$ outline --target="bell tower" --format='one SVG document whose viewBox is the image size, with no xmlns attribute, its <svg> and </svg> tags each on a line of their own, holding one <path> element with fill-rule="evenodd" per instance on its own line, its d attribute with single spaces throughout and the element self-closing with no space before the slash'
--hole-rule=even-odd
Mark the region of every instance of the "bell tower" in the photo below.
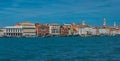
<svg viewBox="0 0 120 61">
<path fill-rule="evenodd" d="M 106 18 L 104 18 L 104 21 L 103 26 L 106 26 Z"/>
<path fill-rule="evenodd" d="M 114 28 L 117 26 L 115 21 L 114 24 Z"/>
<path fill-rule="evenodd" d="M 82 25 L 86 25 L 85 22 L 85 20 L 82 20 Z"/>
</svg>

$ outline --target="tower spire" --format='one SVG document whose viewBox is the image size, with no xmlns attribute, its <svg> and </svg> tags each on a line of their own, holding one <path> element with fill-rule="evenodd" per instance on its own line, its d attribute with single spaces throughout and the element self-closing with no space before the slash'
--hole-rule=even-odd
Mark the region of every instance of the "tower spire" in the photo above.
<svg viewBox="0 0 120 61">
<path fill-rule="evenodd" d="M 104 21 L 103 26 L 106 26 L 106 18 L 104 18 Z"/>
<path fill-rule="evenodd" d="M 85 25 L 85 20 L 82 20 L 82 25 Z"/>
<path fill-rule="evenodd" d="M 117 26 L 115 21 L 114 23 L 114 27 L 116 27 Z"/>
</svg>

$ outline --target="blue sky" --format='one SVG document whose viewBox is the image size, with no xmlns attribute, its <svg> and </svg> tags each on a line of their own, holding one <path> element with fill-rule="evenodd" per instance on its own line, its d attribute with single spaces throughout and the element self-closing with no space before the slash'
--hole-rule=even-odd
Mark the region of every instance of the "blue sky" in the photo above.
<svg viewBox="0 0 120 61">
<path fill-rule="evenodd" d="M 0 0 L 0 25 L 1 27 L 9 25 L 12 25 L 18 22 L 22 22 L 27 21 L 35 23 L 37 22 L 40 23 L 57 23 L 62 24 L 63 22 L 66 23 L 76 22 L 77 23 L 81 23 L 82 19 L 84 19 L 85 20 L 87 24 L 95 26 L 99 26 L 103 25 L 103 19 L 106 18 L 107 20 L 107 25 L 111 25 L 112 26 L 114 21 L 116 21 L 119 26 L 120 24 L 120 0 Z"/>
</svg>

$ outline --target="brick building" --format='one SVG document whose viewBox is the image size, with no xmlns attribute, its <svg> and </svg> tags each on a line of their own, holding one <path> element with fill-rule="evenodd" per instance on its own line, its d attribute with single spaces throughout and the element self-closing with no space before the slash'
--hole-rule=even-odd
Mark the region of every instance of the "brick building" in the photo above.
<svg viewBox="0 0 120 61">
<path fill-rule="evenodd" d="M 49 34 L 49 25 L 45 24 L 39 24 L 37 23 L 35 24 L 36 28 L 36 32 L 37 36 L 48 36 Z"/>
<path fill-rule="evenodd" d="M 61 26 L 60 29 L 60 35 L 64 36 L 69 35 L 71 30 L 70 31 L 71 26 Z"/>
</svg>

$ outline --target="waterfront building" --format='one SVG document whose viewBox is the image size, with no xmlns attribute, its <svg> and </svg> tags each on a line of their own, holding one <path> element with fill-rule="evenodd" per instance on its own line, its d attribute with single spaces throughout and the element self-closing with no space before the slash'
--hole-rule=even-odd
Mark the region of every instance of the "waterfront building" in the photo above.
<svg viewBox="0 0 120 61">
<path fill-rule="evenodd" d="M 4 28 L 0 28 L 0 37 L 3 37 L 4 35 L 4 31 L 5 29 Z"/>
<path fill-rule="evenodd" d="M 76 23 L 69 24 L 65 24 L 61 26 L 57 24 L 39 24 L 37 23 L 35 24 L 28 22 L 17 23 L 15 26 L 8 26 L 3 29 L 0 29 L 0 37 L 4 36 L 11 37 L 17 37 L 24 36 L 22 37 L 41 36 L 58 36 L 62 35 L 60 36 L 76 35 L 86 36 L 93 35 L 120 35 L 120 26 L 117 26 L 116 22 L 114 22 L 114 27 L 107 26 L 106 24 L 106 20 L 104 17 L 103 26 L 101 27 L 94 27 L 87 25 L 86 25 L 84 20 L 82 20 L 82 24 L 74 24 Z"/>
<path fill-rule="evenodd" d="M 60 25 L 56 24 L 50 24 L 49 27 L 49 34 L 52 35 L 60 35 Z"/>
<path fill-rule="evenodd" d="M 116 24 L 116 22 L 114 22 L 114 26 L 115 27 L 111 28 L 111 35 L 120 35 L 120 29 Z"/>
<path fill-rule="evenodd" d="M 108 26 L 104 27 L 101 27 L 99 30 L 99 34 L 102 35 L 110 35 L 110 31 L 111 27 L 106 27 Z"/>
<path fill-rule="evenodd" d="M 71 34 L 70 27 L 71 29 L 71 25 L 64 25 L 60 27 L 60 35 L 63 36 L 70 35 Z"/>
<path fill-rule="evenodd" d="M 79 24 L 75 25 L 77 24 L 73 23 L 71 24 L 66 24 L 68 25 L 64 24 L 65 25 L 61 26 L 60 31 L 61 35 L 78 35 L 78 28 Z"/>
<path fill-rule="evenodd" d="M 106 19 L 104 17 L 103 27 L 100 27 L 99 30 L 99 35 L 110 35 L 110 31 L 111 27 L 110 26 L 106 26 Z"/>
<path fill-rule="evenodd" d="M 82 26 L 81 24 L 78 28 L 78 34 L 81 35 L 91 35 L 92 33 L 92 27 L 91 27 L 88 25 L 86 25 L 84 19 L 82 22 Z"/>
<path fill-rule="evenodd" d="M 72 36 L 73 35 L 78 35 L 79 34 L 78 31 L 78 27 L 81 25 L 79 24 L 72 23 L 71 26 L 70 31 Z"/>
<path fill-rule="evenodd" d="M 4 32 L 4 36 L 9 37 L 21 37 L 23 35 L 22 26 L 7 26 L 6 28 L 5 26 Z"/>
<path fill-rule="evenodd" d="M 49 25 L 47 24 L 39 24 L 37 23 L 35 24 L 36 28 L 36 32 L 37 36 L 49 36 Z"/>
<path fill-rule="evenodd" d="M 120 34 L 120 30 L 115 28 L 112 28 L 110 33 L 112 34 L 110 35 L 119 35 Z"/>
<path fill-rule="evenodd" d="M 79 35 L 78 28 L 78 26 L 76 25 L 71 27 L 73 28 L 72 31 L 72 35 Z"/>
<path fill-rule="evenodd" d="M 95 26 L 96 31 L 96 35 L 100 35 L 99 30 L 101 27 L 97 26 L 96 28 Z"/>
<path fill-rule="evenodd" d="M 83 35 L 87 34 L 84 28 L 85 27 L 79 27 L 78 29 L 79 31 L 79 35 Z"/>
<path fill-rule="evenodd" d="M 84 27 L 85 26 L 79 27 L 78 31 L 79 29 L 79 35 L 91 35 L 92 33 L 92 28 L 87 26 Z"/>
<path fill-rule="evenodd" d="M 92 35 L 97 35 L 97 28 L 93 27 L 90 29 L 91 36 Z"/>
<path fill-rule="evenodd" d="M 15 25 L 22 26 L 23 36 L 36 36 L 36 29 L 35 24 L 33 24 L 29 22 L 21 22 L 23 23 L 18 23 Z"/>
<path fill-rule="evenodd" d="M 67 23 L 67 25 L 63 25 L 62 28 L 62 30 L 61 30 L 63 34 L 74 35 L 79 35 L 79 33 L 78 28 L 82 25 L 80 24 L 75 24 L 73 21 L 73 23 L 68 25 Z"/>
</svg>

